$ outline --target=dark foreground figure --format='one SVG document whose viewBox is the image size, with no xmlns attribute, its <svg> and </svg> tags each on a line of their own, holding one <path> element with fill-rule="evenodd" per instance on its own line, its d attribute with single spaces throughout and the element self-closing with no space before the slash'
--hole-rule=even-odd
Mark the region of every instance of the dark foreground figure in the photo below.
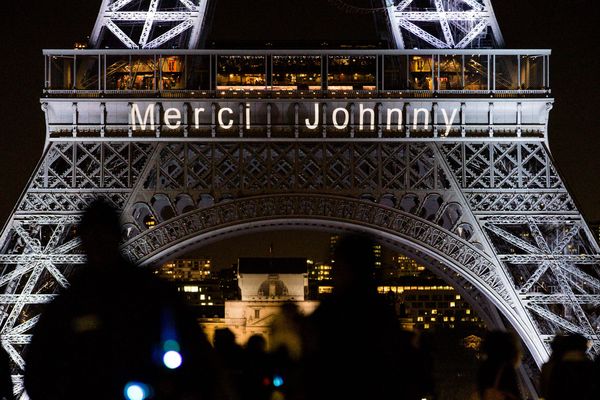
<svg viewBox="0 0 600 400">
<path fill-rule="evenodd" d="M 523 398 L 519 386 L 516 368 L 519 366 L 522 356 L 522 352 L 517 338 L 512 333 L 501 331 L 490 331 L 484 340 L 482 350 L 485 355 L 485 359 L 480 368 L 477 379 L 479 395 L 482 400 L 493 400 L 497 399 L 512 400 L 519 400 Z"/>
<path fill-rule="evenodd" d="M 84 249 L 88 257 L 88 265 L 79 270 L 70 286 L 47 307 L 35 329 L 34 335 L 26 356 L 27 366 L 24 385 L 32 400 L 113 400 L 126 398 L 128 387 L 131 394 L 139 394 L 139 389 L 144 390 L 148 398 L 157 399 L 190 400 L 223 398 L 222 382 L 215 365 L 211 347 L 175 291 L 146 271 L 136 268 L 121 258 L 118 250 L 120 227 L 117 213 L 104 202 L 96 201 L 85 213 L 80 229 Z"/>
<path fill-rule="evenodd" d="M 600 400 L 600 376 L 593 363 L 586 354 L 588 347 L 588 339 L 578 334 L 560 335 L 555 337 L 551 345 L 552 349 L 552 354 L 549 361 L 542 367 L 541 384 L 541 396 L 546 400 L 567 400 L 571 399 L 586 400 Z"/>
<path fill-rule="evenodd" d="M 13 386 L 11 378 L 10 361 L 10 357 L 3 347 L 0 345 L 0 400 L 14 400 L 13 391 Z"/>
<path fill-rule="evenodd" d="M 331 298 L 324 300 L 308 321 L 305 350 L 304 395 L 305 400 L 338 399 L 421 399 L 432 392 L 425 377 L 430 373 L 418 364 L 414 353 L 402 343 L 402 334 L 394 311 L 376 292 L 374 281 L 374 266 L 373 241 L 360 236 L 349 236 L 341 239 L 335 251 L 335 263 L 334 267 L 335 289 Z"/>
</svg>

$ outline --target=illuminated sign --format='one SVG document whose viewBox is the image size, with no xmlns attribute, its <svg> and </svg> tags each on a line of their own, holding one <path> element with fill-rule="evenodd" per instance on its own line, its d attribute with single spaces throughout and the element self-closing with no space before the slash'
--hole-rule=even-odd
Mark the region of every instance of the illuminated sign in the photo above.
<svg viewBox="0 0 600 400">
<path fill-rule="evenodd" d="M 236 108 L 228 104 L 213 103 L 206 105 L 193 106 L 188 103 L 167 107 L 154 103 L 130 103 L 129 122 L 133 130 L 155 130 L 158 124 L 172 130 L 179 129 L 183 123 L 199 130 L 202 125 L 213 125 L 224 131 L 230 130 L 235 126 L 240 126 L 247 130 L 251 130 L 253 126 L 270 124 L 274 114 L 279 115 L 279 121 L 289 125 L 300 125 L 308 131 L 313 131 L 325 125 L 336 130 L 344 131 L 351 127 L 364 132 L 375 131 L 377 124 L 388 131 L 402 131 L 406 128 L 414 130 L 430 130 L 434 125 L 444 128 L 441 136 L 447 136 L 455 124 L 460 123 L 461 106 L 447 107 L 432 103 L 427 106 L 411 106 L 407 104 L 355 103 L 335 104 L 312 102 L 311 103 L 295 104 L 293 112 L 286 112 L 285 107 L 275 108 L 271 105 L 260 108 L 247 103 L 240 103 Z"/>
</svg>

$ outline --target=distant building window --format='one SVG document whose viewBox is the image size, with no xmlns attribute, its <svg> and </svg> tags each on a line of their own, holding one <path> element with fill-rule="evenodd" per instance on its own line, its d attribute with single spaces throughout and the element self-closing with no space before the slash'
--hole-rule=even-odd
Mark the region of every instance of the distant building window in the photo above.
<svg viewBox="0 0 600 400">
<path fill-rule="evenodd" d="M 184 286 L 183 290 L 184 292 L 193 293 L 197 293 L 199 291 L 197 286 Z"/>
<path fill-rule="evenodd" d="M 319 286 L 318 289 L 318 293 L 321 294 L 329 294 L 333 293 L 333 287 L 331 286 Z"/>
<path fill-rule="evenodd" d="M 260 311 L 259 309 L 255 309 L 254 312 L 254 318 L 256 319 L 260 318 Z"/>
</svg>

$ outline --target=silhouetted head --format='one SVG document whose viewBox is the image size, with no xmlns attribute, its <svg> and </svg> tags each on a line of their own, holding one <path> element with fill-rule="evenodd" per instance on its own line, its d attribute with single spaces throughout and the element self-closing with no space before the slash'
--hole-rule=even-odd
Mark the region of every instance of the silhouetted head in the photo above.
<svg viewBox="0 0 600 400">
<path fill-rule="evenodd" d="M 565 352 L 572 352 L 572 351 L 584 353 L 588 351 L 589 345 L 589 340 L 585 337 L 579 334 L 572 333 L 564 336 L 562 336 L 562 350 Z"/>
<path fill-rule="evenodd" d="M 79 234 L 90 265 L 101 265 L 109 263 L 119 257 L 119 244 L 121 236 L 121 232 L 119 216 L 115 208 L 104 200 L 98 199 L 93 202 L 85 211 L 81 222 L 79 226 Z"/>
<path fill-rule="evenodd" d="M 215 330 L 213 343 L 215 349 L 222 351 L 226 351 L 236 346 L 235 338 L 235 334 L 228 328 L 223 328 Z"/>
<path fill-rule="evenodd" d="M 253 334 L 248 340 L 246 344 L 246 350 L 252 353 L 264 353 L 266 350 L 266 342 L 265 338 L 261 335 L 257 334 Z"/>
<path fill-rule="evenodd" d="M 353 292 L 362 292 L 374 289 L 373 279 L 375 259 L 373 247 L 375 243 L 369 238 L 365 236 L 355 235 L 349 235 L 341 238 L 338 243 L 335 249 L 334 254 L 335 266 L 334 264 L 335 294 L 347 294 Z"/>
<path fill-rule="evenodd" d="M 511 332 L 500 331 L 496 330 L 488 333 L 483 342 L 482 347 L 483 352 L 486 354 L 488 360 L 499 363 L 510 363 L 517 367 L 522 357 L 522 352 L 519 340 Z"/>
</svg>

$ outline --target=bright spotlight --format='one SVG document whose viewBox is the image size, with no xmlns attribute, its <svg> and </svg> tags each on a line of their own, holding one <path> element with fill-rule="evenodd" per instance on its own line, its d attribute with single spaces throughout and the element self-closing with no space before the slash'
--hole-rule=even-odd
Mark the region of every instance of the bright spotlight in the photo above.
<svg viewBox="0 0 600 400">
<path fill-rule="evenodd" d="M 144 400 L 148 398 L 149 392 L 148 386 L 144 384 L 136 382 L 129 382 L 125 387 L 124 392 L 126 400 Z"/>
<path fill-rule="evenodd" d="M 278 375 L 275 375 L 273 378 L 273 385 L 276 387 L 280 387 L 282 386 L 284 382 L 282 377 Z"/>
<path fill-rule="evenodd" d="M 163 362 L 166 367 L 170 369 L 176 369 L 181 366 L 182 362 L 182 358 L 179 352 L 172 350 L 166 352 L 163 357 Z"/>
</svg>

